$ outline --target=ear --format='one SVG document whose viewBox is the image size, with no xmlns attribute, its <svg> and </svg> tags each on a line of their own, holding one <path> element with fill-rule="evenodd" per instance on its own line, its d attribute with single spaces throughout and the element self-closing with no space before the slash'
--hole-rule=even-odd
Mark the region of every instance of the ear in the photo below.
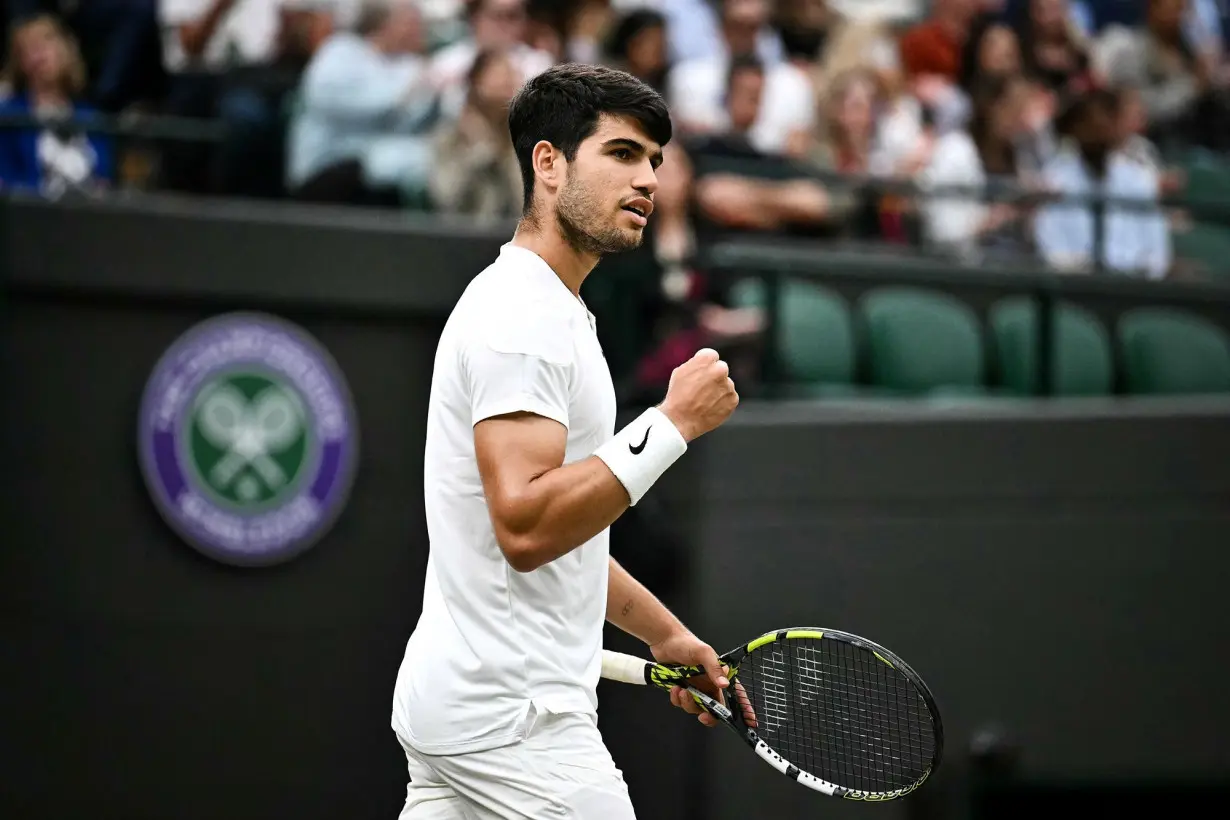
<svg viewBox="0 0 1230 820">
<path fill-rule="evenodd" d="M 562 182 L 566 171 L 566 161 L 561 153 L 549 141 L 541 140 L 534 145 L 531 157 L 536 180 L 540 181 L 549 190 L 556 190 Z"/>
</svg>

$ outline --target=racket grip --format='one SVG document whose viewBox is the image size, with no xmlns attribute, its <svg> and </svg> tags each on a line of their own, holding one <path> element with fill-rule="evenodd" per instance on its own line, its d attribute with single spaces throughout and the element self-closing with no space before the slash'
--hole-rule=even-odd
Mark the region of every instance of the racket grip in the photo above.
<svg viewBox="0 0 1230 820">
<path fill-rule="evenodd" d="M 601 677 L 610 680 L 630 684 L 643 685 L 647 684 L 646 671 L 650 664 L 641 658 L 603 649 Z"/>
</svg>

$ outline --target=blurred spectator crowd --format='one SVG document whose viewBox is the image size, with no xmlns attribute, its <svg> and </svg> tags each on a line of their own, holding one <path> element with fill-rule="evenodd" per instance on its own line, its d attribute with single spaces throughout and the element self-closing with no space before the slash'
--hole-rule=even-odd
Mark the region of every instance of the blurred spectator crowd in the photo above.
<svg viewBox="0 0 1230 820">
<path fill-rule="evenodd" d="M 504 122 L 506 104 L 525 79 L 559 61 L 605 62 L 624 68 L 662 91 L 673 111 L 678 138 L 668 147 L 645 253 L 667 298 L 700 306 L 702 325 L 731 339 L 756 332 L 754 315 L 705 305 L 705 284 L 690 261 L 708 236 L 739 233 L 916 248 L 980 262 L 1031 258 L 1071 272 L 1099 268 L 1158 279 L 1181 272 L 1172 241 L 1193 219 L 1160 198 L 1185 191 L 1191 166 L 1222 188 L 1230 143 L 1230 1 L 1222 0 L 350 0 L 7 0 L 9 30 L 0 117 L 110 114 L 132 123 L 156 114 L 222 126 L 207 139 L 155 140 L 114 136 L 57 125 L 0 130 L 0 182 L 57 196 L 68 189 L 139 188 L 434 211 L 482 222 L 514 219 L 522 208 L 519 172 Z M 1137 202 L 1104 205 L 1056 199 L 1100 194 Z"/>
</svg>

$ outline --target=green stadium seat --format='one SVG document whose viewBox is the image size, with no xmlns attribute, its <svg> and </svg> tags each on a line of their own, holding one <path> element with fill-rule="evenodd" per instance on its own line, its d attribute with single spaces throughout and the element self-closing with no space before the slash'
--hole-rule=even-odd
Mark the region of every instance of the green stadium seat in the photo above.
<svg viewBox="0 0 1230 820">
<path fill-rule="evenodd" d="M 1125 384 L 1129 392 L 1137 394 L 1197 394 L 1230 392 L 1230 335 L 1223 328 L 1200 316 L 1185 311 L 1168 308 L 1140 308 L 1128 312 L 1119 318 L 1117 333 L 1124 369 Z"/>
<path fill-rule="evenodd" d="M 1199 272 L 1213 278 L 1230 279 L 1230 227 L 1210 223 L 1198 222 L 1186 230 L 1174 232 L 1172 237 L 1175 257 L 1194 264 Z"/>
<path fill-rule="evenodd" d="M 1114 384 L 1114 364 L 1110 336 L 1099 320 L 1086 310 L 1068 303 L 1059 303 L 1053 313 L 1052 382 L 1055 396 L 1090 396 L 1111 394 Z M 990 311 L 989 323 L 993 335 L 997 367 L 1002 385 L 1012 393 L 1027 395 L 1035 393 L 1037 386 L 1037 306 L 1034 300 L 1022 297 L 1009 297 L 995 304 Z"/>
<path fill-rule="evenodd" d="M 1225 157 L 1203 150 L 1195 150 L 1178 160 L 1178 164 L 1186 176 L 1186 184 L 1182 193 L 1183 197 L 1194 202 L 1207 203 L 1219 203 L 1225 200 L 1225 193 L 1230 187 L 1230 164 Z"/>
<path fill-rule="evenodd" d="M 848 305 L 841 296 L 824 287 L 806 281 L 784 280 L 780 285 L 778 323 L 775 342 L 783 379 L 801 396 L 821 396 L 851 392 L 855 377 L 855 350 L 852 321 Z M 757 279 L 745 279 L 736 283 L 732 290 L 732 300 L 735 305 L 764 307 L 766 301 L 764 283 Z"/>
<path fill-rule="evenodd" d="M 875 386 L 904 392 L 976 396 L 985 392 L 985 352 L 979 319 L 967 305 L 947 294 L 910 287 L 885 287 L 868 292 L 860 301 L 859 316 L 869 358 L 868 371 L 871 383 Z"/>
</svg>

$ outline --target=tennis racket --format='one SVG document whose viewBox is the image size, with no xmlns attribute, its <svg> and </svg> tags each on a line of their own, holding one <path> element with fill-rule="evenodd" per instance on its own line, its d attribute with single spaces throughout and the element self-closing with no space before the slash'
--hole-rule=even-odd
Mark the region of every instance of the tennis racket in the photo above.
<svg viewBox="0 0 1230 820">
<path fill-rule="evenodd" d="M 887 801 L 903 797 L 921 786 L 938 766 L 942 756 L 943 732 L 940 714 L 927 685 L 907 664 L 883 647 L 852 634 L 820 628 L 793 628 L 767 633 L 722 655 L 719 660 L 729 668 L 726 706 L 689 684 L 689 678 L 704 674 L 701 668 L 660 664 L 629 655 L 603 650 L 602 677 L 618 682 L 654 686 L 668 691 L 683 686 L 702 707 L 745 739 L 759 757 L 791 779 L 826 795 L 861 801 Z"/>
</svg>

